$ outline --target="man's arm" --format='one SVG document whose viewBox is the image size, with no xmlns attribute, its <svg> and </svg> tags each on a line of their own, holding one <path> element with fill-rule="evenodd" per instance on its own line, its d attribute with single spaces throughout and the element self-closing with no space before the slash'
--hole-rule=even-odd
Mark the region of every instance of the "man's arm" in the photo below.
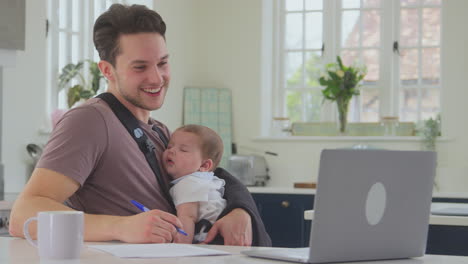
<svg viewBox="0 0 468 264">
<path fill-rule="evenodd" d="M 85 214 L 85 220 L 84 239 L 87 241 L 97 241 L 120 240 L 125 242 L 140 243 L 164 243 L 172 241 L 177 232 L 173 225 L 181 227 L 182 225 L 176 216 L 159 210 L 151 210 L 151 211 L 131 216 L 118 216 Z M 10 235 L 24 238 L 23 229 L 23 224 L 30 217 L 36 216 L 38 212 L 42 211 L 63 210 L 73 210 L 62 203 L 78 190 L 80 184 L 72 179 L 62 174 L 47 169 L 39 168 L 34 170 L 31 178 L 14 204 L 10 218 Z M 30 234 L 36 238 L 37 227 L 34 223 L 30 225 Z"/>
<path fill-rule="evenodd" d="M 240 245 L 267 246 L 271 246 L 271 240 L 266 231 L 255 203 L 250 193 L 242 183 L 222 168 L 217 168 L 214 175 L 226 181 L 225 190 L 225 195 L 224 197 L 227 201 L 227 206 L 209 232 L 205 241 L 208 243 L 212 241 L 219 232 L 223 236 L 225 244 Z"/>
</svg>

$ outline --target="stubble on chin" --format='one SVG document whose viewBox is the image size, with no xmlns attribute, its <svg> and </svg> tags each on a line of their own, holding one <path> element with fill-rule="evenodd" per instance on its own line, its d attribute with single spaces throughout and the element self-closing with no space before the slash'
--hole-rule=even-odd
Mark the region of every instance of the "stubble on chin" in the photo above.
<svg viewBox="0 0 468 264">
<path fill-rule="evenodd" d="M 120 91 L 123 98 L 134 106 L 147 111 L 152 111 L 157 110 L 162 107 L 165 97 L 167 89 L 165 86 L 161 92 L 162 93 L 158 99 L 158 100 L 162 100 L 160 104 L 157 106 L 151 107 L 147 105 L 144 104 L 144 101 L 143 96 L 138 95 L 136 96 L 131 96 L 127 94 L 123 91 L 122 90 Z"/>
</svg>

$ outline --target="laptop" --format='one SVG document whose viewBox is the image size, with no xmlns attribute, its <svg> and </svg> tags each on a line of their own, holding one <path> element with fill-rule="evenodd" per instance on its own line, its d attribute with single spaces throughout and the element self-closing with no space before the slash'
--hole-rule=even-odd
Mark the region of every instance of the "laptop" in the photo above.
<svg viewBox="0 0 468 264">
<path fill-rule="evenodd" d="M 402 259 L 423 256 L 426 248 L 432 193 L 436 164 L 436 153 L 427 151 L 408 151 L 340 149 L 322 150 L 321 156 L 310 239 L 309 248 L 278 248 L 270 249 L 260 248 L 241 252 L 248 256 L 305 263 L 318 263 L 375 260 L 394 259 Z"/>
</svg>

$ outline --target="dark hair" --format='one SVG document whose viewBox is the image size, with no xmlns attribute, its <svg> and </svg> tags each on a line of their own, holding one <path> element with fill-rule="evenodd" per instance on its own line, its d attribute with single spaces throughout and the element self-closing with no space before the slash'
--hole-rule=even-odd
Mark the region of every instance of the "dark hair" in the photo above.
<svg viewBox="0 0 468 264">
<path fill-rule="evenodd" d="M 116 56 L 120 54 L 119 43 L 119 37 L 123 34 L 131 34 L 149 32 L 153 32 L 158 33 L 165 39 L 166 26 L 161 16 L 156 12 L 142 5 L 133 5 L 129 6 L 120 4 L 113 4 L 109 9 L 98 17 L 94 25 L 93 34 L 93 41 L 101 59 L 110 62 L 114 67 Z"/>
<path fill-rule="evenodd" d="M 213 161 L 213 166 L 212 170 L 214 170 L 219 164 L 221 160 L 223 152 L 224 146 L 223 148 L 223 143 L 221 137 L 213 130 L 205 126 L 192 124 L 188 124 L 178 128 L 176 131 L 181 131 L 193 133 L 199 137 L 201 141 L 201 149 L 202 155 L 204 159 L 208 158 Z"/>
</svg>

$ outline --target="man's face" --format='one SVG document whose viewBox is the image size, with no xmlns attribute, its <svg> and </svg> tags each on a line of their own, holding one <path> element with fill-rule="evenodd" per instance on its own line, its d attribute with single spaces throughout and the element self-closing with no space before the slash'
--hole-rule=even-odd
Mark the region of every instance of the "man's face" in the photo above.
<svg viewBox="0 0 468 264">
<path fill-rule="evenodd" d="M 163 153 L 163 163 L 169 175 L 170 175 L 175 179 L 197 171 L 205 171 L 202 167 L 204 161 L 202 155 L 200 138 L 196 134 L 183 131 L 175 131 L 172 135 L 167 148 Z"/>
<path fill-rule="evenodd" d="M 125 104 L 129 110 L 141 110 L 152 111 L 160 108 L 163 104 L 170 80 L 170 69 L 168 61 L 168 55 L 164 38 L 159 33 L 139 33 L 122 35 L 119 37 L 120 53 L 116 57 L 115 68 L 113 69 L 115 76 L 115 87 L 120 96 L 126 100 Z"/>
</svg>

